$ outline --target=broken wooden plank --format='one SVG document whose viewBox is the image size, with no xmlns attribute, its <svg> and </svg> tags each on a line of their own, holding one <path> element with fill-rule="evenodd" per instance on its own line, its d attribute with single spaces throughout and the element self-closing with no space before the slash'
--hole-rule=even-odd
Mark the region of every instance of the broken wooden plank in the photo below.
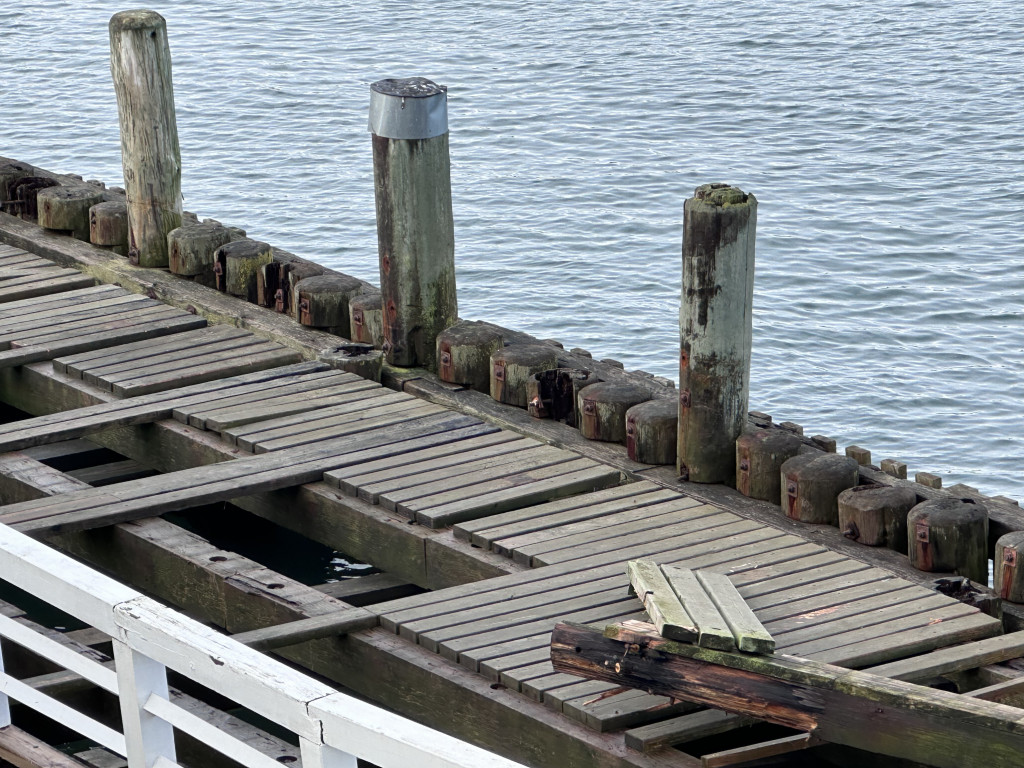
<svg viewBox="0 0 1024 768">
<path fill-rule="evenodd" d="M 581 625 L 559 624 L 552 635 L 552 661 L 555 669 L 591 679 L 645 689 L 813 733 L 823 740 L 947 768 L 955 768 L 967 764 L 983 764 L 991 768 L 1007 768 L 1018 765 L 1024 742 L 1024 714 L 1018 709 L 816 662 L 781 655 L 763 656 L 720 652 L 662 638 L 652 625 L 610 625 L 607 638 L 599 630 Z"/>
<path fill-rule="evenodd" d="M 654 562 L 642 560 L 628 561 L 627 568 L 630 583 L 637 596 L 643 604 L 654 625 L 662 636 L 684 642 L 695 642 L 699 636 L 699 629 L 693 619 L 679 600 L 662 570 Z"/>
</svg>

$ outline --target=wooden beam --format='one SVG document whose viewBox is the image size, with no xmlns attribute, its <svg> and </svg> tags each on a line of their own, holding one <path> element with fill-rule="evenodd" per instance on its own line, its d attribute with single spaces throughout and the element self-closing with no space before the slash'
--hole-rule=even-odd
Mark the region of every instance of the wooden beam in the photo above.
<svg viewBox="0 0 1024 768">
<path fill-rule="evenodd" d="M 0 729 L 0 759 L 4 760 L 17 768 L 83 768 L 83 763 L 59 751 L 14 725 L 10 725 Z"/>
<path fill-rule="evenodd" d="M 1024 632 L 1014 632 L 946 648 L 939 649 L 917 656 L 867 668 L 865 672 L 898 680 L 917 682 L 972 669 L 1024 656 Z"/>
<path fill-rule="evenodd" d="M 378 620 L 377 615 L 361 608 L 347 608 L 336 612 L 254 630 L 234 635 L 233 639 L 257 650 L 266 651 L 294 645 L 311 640 L 342 635 L 358 630 L 377 626 Z"/>
<path fill-rule="evenodd" d="M 1017 709 L 832 666 L 782 655 L 760 656 L 715 651 L 661 638 L 651 625 L 633 624 L 609 626 L 607 638 L 596 629 L 582 625 L 558 624 L 552 636 L 552 663 L 557 671 L 647 690 L 813 733 L 823 740 L 947 768 L 981 763 L 990 768 L 1017 767 L 1024 744 L 1024 713 Z"/>
<path fill-rule="evenodd" d="M 824 742 L 808 733 L 802 733 L 769 741 L 703 755 L 701 759 L 702 768 L 722 768 L 747 762 L 781 755 L 808 748 Z"/>
</svg>

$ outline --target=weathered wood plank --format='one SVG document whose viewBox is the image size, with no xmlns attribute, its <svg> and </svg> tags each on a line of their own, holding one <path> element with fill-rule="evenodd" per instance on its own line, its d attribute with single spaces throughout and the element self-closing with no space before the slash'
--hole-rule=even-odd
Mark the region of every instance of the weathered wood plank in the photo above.
<svg viewBox="0 0 1024 768">
<path fill-rule="evenodd" d="M 720 768 L 786 754 L 825 743 L 807 732 L 755 744 L 707 754 L 703 756 L 701 760 L 703 768 Z"/>
<path fill-rule="evenodd" d="M 755 724 L 759 721 L 752 717 L 744 717 L 713 709 L 705 709 L 700 711 L 634 728 L 625 732 L 624 739 L 628 747 L 639 752 L 647 753 L 728 732 L 738 728 Z"/>
<path fill-rule="evenodd" d="M 661 639 L 652 628 L 649 632 L 620 628 L 619 637 L 640 645 L 641 653 L 624 655 L 625 645 L 590 628 L 560 624 L 552 637 L 552 658 L 555 669 L 613 683 L 630 685 L 767 720 L 803 731 L 811 731 L 824 740 L 950 768 L 975 761 L 991 766 L 1014 766 L 1024 745 L 1024 717 L 1019 710 L 997 704 L 974 702 L 964 697 L 810 661 L 781 656 L 752 656 L 719 652 Z M 884 702 L 884 717 L 878 717 L 879 704 Z"/>
<path fill-rule="evenodd" d="M 234 635 L 233 639 L 252 648 L 265 651 L 297 644 L 311 640 L 347 634 L 347 633 L 376 626 L 378 622 L 375 614 L 361 608 L 351 607 L 329 614 L 325 614 L 269 627 L 262 628 Z"/>
<path fill-rule="evenodd" d="M 366 606 L 409 595 L 422 593 L 424 590 L 400 578 L 388 573 L 376 573 L 322 584 L 314 587 L 319 591 L 353 606 Z"/>
<path fill-rule="evenodd" d="M 85 768 L 83 763 L 61 752 L 14 725 L 9 725 L 0 729 L 0 758 L 16 768 Z"/>
<path fill-rule="evenodd" d="M 727 576 L 709 571 L 695 571 L 696 578 L 725 621 L 736 641 L 737 646 L 740 651 L 759 653 L 773 653 L 776 643 L 742 598 Z"/>
<path fill-rule="evenodd" d="M 0 283 L 0 302 L 11 301 L 92 286 L 96 282 L 90 276 L 79 273 L 77 274 L 65 274 L 48 278 L 40 277 L 34 277 L 29 281 L 4 281 L 4 283 L 18 283 L 7 287 Z"/>
<path fill-rule="evenodd" d="M 972 669 L 1024 656 L 1024 632 L 1015 632 L 964 644 L 932 651 L 925 654 L 870 667 L 864 671 L 874 674 L 895 679 L 916 682 Z"/>
<path fill-rule="evenodd" d="M 696 641 L 699 646 L 728 651 L 736 650 L 737 642 L 727 622 L 708 595 L 692 570 L 669 565 L 660 567 L 672 590 L 698 628 L 699 634 Z"/>
<path fill-rule="evenodd" d="M 680 600 L 665 573 L 653 561 L 633 560 L 626 565 L 630 583 L 637 596 L 643 604 L 654 625 L 662 636 L 685 642 L 694 642 L 698 640 L 700 630 L 694 618 Z"/>
</svg>

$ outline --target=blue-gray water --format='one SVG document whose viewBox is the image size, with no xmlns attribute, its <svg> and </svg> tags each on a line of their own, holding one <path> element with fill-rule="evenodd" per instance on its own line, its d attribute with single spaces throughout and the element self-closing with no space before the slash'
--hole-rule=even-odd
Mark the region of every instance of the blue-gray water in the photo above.
<svg viewBox="0 0 1024 768">
<path fill-rule="evenodd" d="M 649 3 L 600 0 L 586 4 L 478 2 L 179 2 L 153 4 L 169 21 L 187 209 L 247 228 L 251 235 L 376 282 L 376 250 L 370 146 L 366 125 L 369 82 L 385 77 L 423 75 L 449 85 L 460 314 L 517 327 L 675 379 L 682 201 L 699 183 L 728 180 L 759 197 L 755 334 L 751 407 L 872 450 L 875 460 L 890 457 L 992 493 L 1024 497 L 1021 458 L 1024 429 L 1024 291 L 1023 6 L 1015 0 L 932 2 Z M 107 19 L 121 3 L 25 0 L 0 6 L 0 154 L 115 184 L 121 179 L 116 108 L 108 67 Z"/>
</svg>

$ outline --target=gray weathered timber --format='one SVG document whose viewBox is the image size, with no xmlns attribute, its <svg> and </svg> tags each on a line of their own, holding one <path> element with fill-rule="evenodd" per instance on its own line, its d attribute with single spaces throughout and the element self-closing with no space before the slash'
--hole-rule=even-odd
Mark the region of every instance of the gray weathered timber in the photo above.
<svg viewBox="0 0 1024 768">
<path fill-rule="evenodd" d="M 838 525 L 838 496 L 843 491 L 858 484 L 858 463 L 850 457 L 826 453 L 810 452 L 795 456 L 785 461 L 780 468 L 780 502 L 784 514 L 793 519 L 808 523 Z"/>
<path fill-rule="evenodd" d="M 110 21 L 111 72 L 118 104 L 122 155 L 129 223 L 129 259 L 140 266 L 159 267 L 168 265 L 167 234 L 182 223 L 181 162 L 173 95 L 171 64 L 165 18 L 153 11 L 138 10 L 116 13 Z"/>
<path fill-rule="evenodd" d="M 349 299 L 364 288 L 361 280 L 347 275 L 327 273 L 323 275 L 308 277 L 296 283 L 293 289 L 294 311 L 296 319 L 303 325 L 330 329 L 333 333 L 350 339 Z"/>
<path fill-rule="evenodd" d="M 732 632 L 740 651 L 759 653 L 773 653 L 775 646 L 775 641 L 747 605 L 726 575 L 708 570 L 694 571 L 697 579 L 724 619 Z"/>
<path fill-rule="evenodd" d="M 680 310 L 680 333 L 679 424 L 677 452 L 677 472 L 695 483 L 731 483 L 735 475 L 735 442 L 747 421 L 752 330 L 752 311 L 757 200 L 753 196 L 723 184 L 712 184 L 700 186 L 684 204 L 683 271 Z"/>
<path fill-rule="evenodd" d="M 421 138 L 394 138 L 372 134 L 375 193 L 383 311 L 384 351 L 390 364 L 403 366 L 419 365 L 436 370 L 436 339 L 439 333 L 458 320 L 455 276 L 454 241 L 447 122 L 445 115 L 445 133 Z M 420 78 L 405 81 L 381 81 L 371 86 L 385 113 L 399 117 L 407 99 L 438 101 L 437 109 L 446 111 L 446 92 L 431 82 L 424 93 Z M 381 88 L 384 82 L 392 83 L 395 87 Z"/>
<path fill-rule="evenodd" d="M 252 648 L 264 651 L 299 644 L 310 640 L 341 635 L 375 626 L 379 623 L 376 615 L 365 609 L 353 607 L 342 609 L 335 613 L 325 614 L 282 624 L 262 628 L 234 635 L 233 639 Z"/>
<path fill-rule="evenodd" d="M 491 398 L 497 402 L 526 408 L 528 404 L 530 379 L 536 374 L 557 367 L 557 349 L 550 345 L 542 343 L 516 344 L 495 350 L 490 357 L 489 387 Z"/>
<path fill-rule="evenodd" d="M 702 647 L 731 651 L 737 648 L 736 640 L 728 624 L 697 578 L 693 570 L 674 566 L 662 566 L 662 570 L 673 591 L 685 608 L 687 613 L 697 625 L 699 633 L 696 643 Z"/>
<path fill-rule="evenodd" d="M 214 254 L 218 248 L 231 241 L 231 232 L 221 224 L 212 222 L 186 223 L 172 230 L 167 234 L 169 267 L 170 271 L 176 274 L 195 277 L 201 275 L 207 276 L 207 284 L 212 283 L 214 264 Z"/>
<path fill-rule="evenodd" d="M 384 343 L 383 328 L 382 298 L 380 293 L 365 290 L 349 299 L 350 327 L 351 341 L 370 344 L 379 349 Z"/>
<path fill-rule="evenodd" d="M 233 296 L 241 297 L 251 303 L 256 303 L 258 287 L 257 274 L 273 259 L 273 249 L 269 244 L 248 238 L 228 242 L 218 247 L 214 253 L 214 270 L 217 288 Z"/>
<path fill-rule="evenodd" d="M 754 656 L 714 651 L 659 638 L 652 626 L 637 625 L 608 627 L 609 637 L 603 637 L 598 630 L 578 625 L 559 624 L 552 637 L 552 660 L 555 669 L 599 680 L 647 689 L 813 733 L 824 740 L 948 768 L 977 763 L 1000 768 L 1017 765 L 1024 745 L 1024 720 L 1019 709 L 976 701 L 961 696 L 802 659 L 778 656 Z M 885 717 L 877 717 L 879 708 L 883 708 Z"/>
<path fill-rule="evenodd" d="M 922 571 L 952 572 L 965 576 L 978 583 L 987 584 L 988 574 L 988 514 L 985 506 L 970 499 L 945 498 L 925 501 L 915 506 L 907 515 L 910 563 Z"/>
</svg>

